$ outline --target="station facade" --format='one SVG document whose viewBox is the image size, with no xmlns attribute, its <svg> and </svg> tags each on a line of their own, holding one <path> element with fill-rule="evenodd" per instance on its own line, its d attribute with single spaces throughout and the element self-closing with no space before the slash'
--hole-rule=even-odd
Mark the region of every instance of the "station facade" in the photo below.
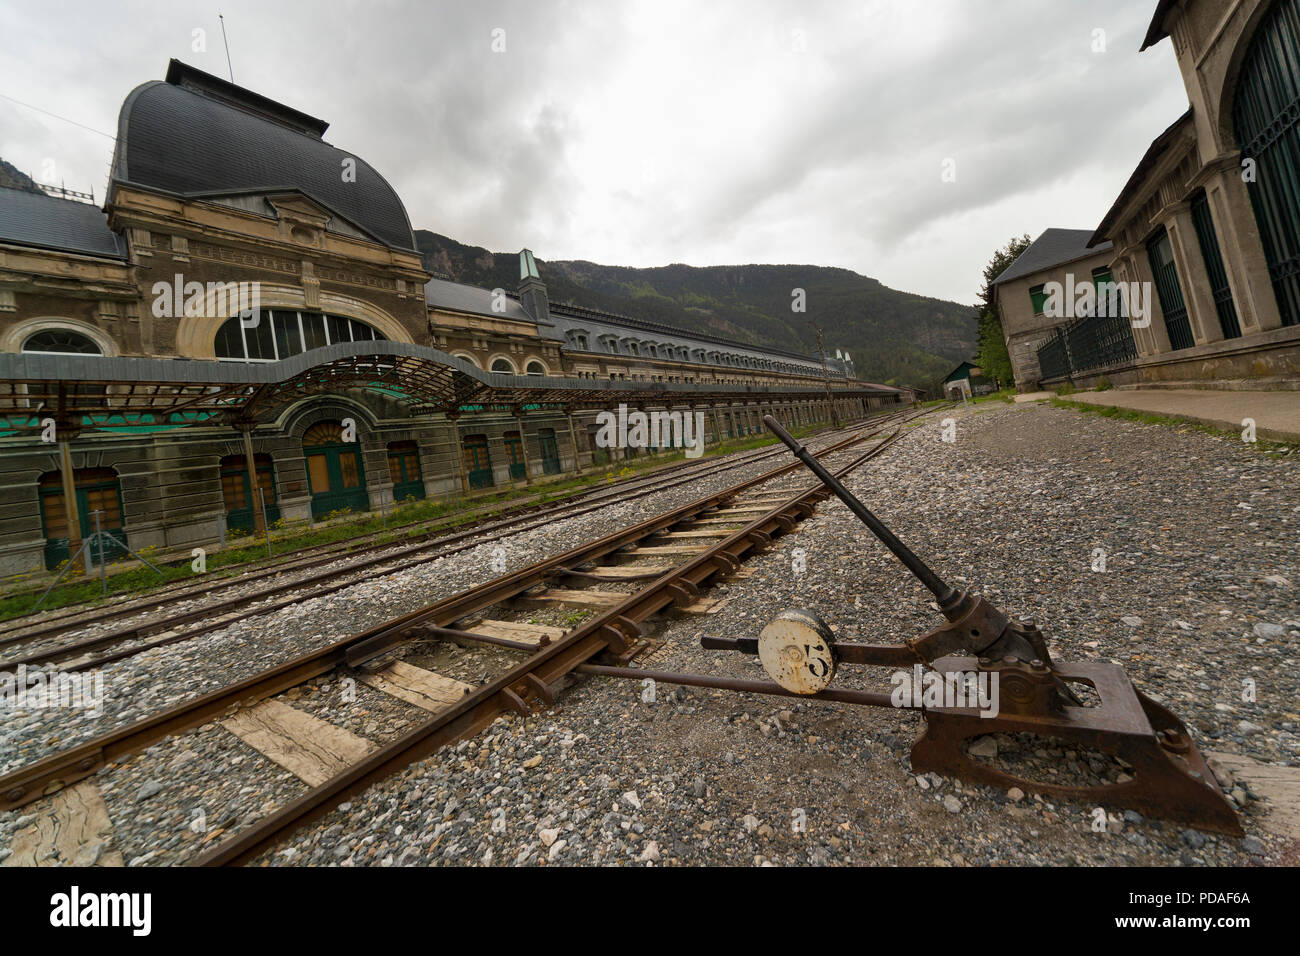
<svg viewBox="0 0 1300 956">
<path fill-rule="evenodd" d="M 1189 98 L 1189 110 L 1156 137 L 1095 231 L 1049 229 L 1000 277 L 995 287 L 1018 387 L 1023 391 L 1067 381 L 1086 387 L 1104 376 L 1115 385 L 1300 388 L 1300 0 L 1158 0 L 1142 50 L 1168 39 L 1173 45 Z M 1149 316 L 1052 316 L 1044 313 L 1042 291 L 1046 283 L 1095 281 L 1151 290 Z"/>
<path fill-rule="evenodd" d="M 911 398 L 904 390 L 856 382 L 849 363 L 736 343 L 702 333 L 550 301 L 531 252 L 523 251 L 518 288 L 488 291 L 432 276 L 422 265 L 406 210 L 393 188 L 362 158 L 324 142 L 325 122 L 173 60 L 164 79 L 137 87 L 123 103 L 105 206 L 0 188 L 0 357 L 8 403 L 0 412 L 0 575 L 58 567 L 99 524 L 132 548 L 174 553 L 218 540 L 224 527 L 260 530 L 266 521 L 322 519 L 414 499 L 458 495 L 568 473 L 635 452 L 595 447 L 597 412 L 625 402 L 639 408 L 703 411 L 708 442 L 757 432 L 765 412 L 797 425 L 853 417 Z M 140 414 L 133 397 L 144 390 L 161 413 Z M 203 392 L 228 396 L 230 413 L 214 398 L 197 413 Z M 256 310 L 239 296 L 256 288 Z"/>
</svg>

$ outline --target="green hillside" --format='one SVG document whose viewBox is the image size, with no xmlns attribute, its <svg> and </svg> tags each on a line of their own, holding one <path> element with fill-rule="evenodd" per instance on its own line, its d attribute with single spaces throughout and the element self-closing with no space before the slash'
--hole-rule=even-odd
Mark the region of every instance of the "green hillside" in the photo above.
<svg viewBox="0 0 1300 956">
<path fill-rule="evenodd" d="M 552 302 L 567 302 L 701 331 L 745 342 L 815 353 L 815 339 L 806 319 L 812 318 L 821 325 L 829 355 L 837 348 L 851 353 L 859 378 L 884 383 L 929 386 L 976 349 L 975 307 L 890 289 L 873 279 L 845 269 L 803 265 L 754 265 L 695 267 L 679 264 L 643 269 L 602 265 L 585 261 L 537 260 Z M 415 235 L 426 269 L 460 282 L 490 288 L 516 289 L 518 282 L 518 258 L 516 253 L 494 253 L 421 229 Z M 792 291 L 798 287 L 806 291 L 806 313 L 791 311 Z"/>
</svg>

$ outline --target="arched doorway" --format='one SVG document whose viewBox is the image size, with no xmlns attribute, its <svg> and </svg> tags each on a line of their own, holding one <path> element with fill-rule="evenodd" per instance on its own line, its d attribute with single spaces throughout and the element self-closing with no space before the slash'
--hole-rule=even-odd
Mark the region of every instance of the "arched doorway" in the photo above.
<svg viewBox="0 0 1300 956">
<path fill-rule="evenodd" d="M 369 510 L 360 445 L 357 441 L 345 442 L 341 422 L 327 421 L 311 426 L 303 436 L 303 451 L 306 459 L 313 518 L 320 519 L 332 512 L 347 509 L 354 512 Z"/>
<path fill-rule="evenodd" d="M 1252 39 L 1236 85 L 1233 102 L 1233 123 L 1243 159 L 1254 160 L 1255 178 L 1248 187 L 1283 325 L 1300 324 L 1300 107 L 1300 0 L 1278 0 Z"/>
<path fill-rule="evenodd" d="M 100 511 L 100 530 L 112 533 L 117 542 L 126 546 L 126 534 L 123 527 L 123 509 L 120 482 L 113 468 L 77 469 L 73 472 L 80 539 L 85 542 L 95 532 L 95 511 Z M 52 470 L 41 475 L 38 482 L 42 527 L 46 543 L 44 551 L 45 567 L 51 570 L 70 559 L 68 515 L 61 472 Z M 116 543 L 109 543 L 102 549 L 108 561 L 127 552 Z M 100 546 L 93 545 L 87 549 L 90 561 L 96 563 L 100 561 Z"/>
<path fill-rule="evenodd" d="M 408 440 L 388 443 L 388 461 L 392 485 L 394 502 L 425 498 L 425 488 L 422 479 L 417 442 Z"/>
<path fill-rule="evenodd" d="M 274 476 L 274 466 L 270 454 L 254 454 L 254 460 L 258 488 L 262 491 L 263 501 L 259 502 L 256 488 L 251 490 L 244 455 L 232 455 L 221 458 L 220 469 L 227 527 L 252 532 L 255 527 L 255 509 L 265 504 L 267 523 L 276 522 L 281 516 L 278 506 Z"/>
</svg>

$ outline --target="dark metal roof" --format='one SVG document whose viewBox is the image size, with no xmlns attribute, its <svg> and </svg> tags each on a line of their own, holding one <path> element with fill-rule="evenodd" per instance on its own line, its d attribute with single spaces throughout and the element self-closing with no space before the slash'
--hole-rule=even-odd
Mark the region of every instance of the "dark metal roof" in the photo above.
<svg viewBox="0 0 1300 956">
<path fill-rule="evenodd" d="M 415 243 L 407 213 L 397 193 L 377 171 L 358 156 L 329 145 L 320 138 L 328 124 L 174 60 L 164 81 L 147 82 L 129 93 L 121 108 L 112 179 L 187 198 L 199 199 L 235 193 L 301 193 L 388 247 L 415 251 Z M 355 182 L 343 181 L 343 161 L 355 160 Z"/>
<path fill-rule="evenodd" d="M 654 405 L 773 399 L 817 399 L 825 396 L 825 386 L 762 386 L 590 380 L 544 376 L 521 376 L 487 372 L 437 349 L 398 342 L 380 341 L 333 345 L 276 362 L 256 363 L 21 353 L 0 353 L 0 430 L 35 432 L 44 416 L 77 423 L 88 429 L 130 426 L 209 425 L 251 418 L 307 397 L 353 388 L 374 390 L 426 412 L 456 413 L 464 407 L 510 407 L 548 404 L 573 408 L 607 408 L 621 403 Z M 862 383 L 836 384 L 834 393 L 843 397 L 903 393 L 903 389 Z"/>
<path fill-rule="evenodd" d="M 1088 230 L 1049 228 L 1030 244 L 1012 264 L 992 283 L 996 285 L 1033 274 L 1042 270 L 1090 256 L 1109 250 L 1111 247 L 1109 243 L 1090 249 L 1088 243 L 1093 234 Z"/>
<path fill-rule="evenodd" d="M 86 203 L 52 197 L 44 194 L 0 187 L 0 242 L 125 260 L 126 250 L 124 241 L 108 228 L 105 215 L 99 207 Z"/>
<path fill-rule="evenodd" d="M 1178 0 L 1158 0 L 1157 4 L 1142 45 L 1139 49 L 1139 53 L 1170 35 L 1164 27 L 1165 17 L 1171 8 L 1175 6 Z"/>
<path fill-rule="evenodd" d="M 1136 167 L 1118 196 L 1089 240 L 1089 246 L 1097 245 L 1110 238 L 1110 232 L 1123 209 L 1134 193 L 1139 190 L 1148 172 L 1159 160 L 1184 127 L 1191 124 L 1192 111 L 1190 108 L 1154 140 Z"/>
<path fill-rule="evenodd" d="M 516 296 L 504 295 L 502 303 L 503 311 L 493 310 L 494 295 L 490 290 L 442 279 L 430 279 L 425 286 L 425 298 L 428 306 L 459 312 L 531 322 L 532 318 L 525 312 Z"/>
</svg>

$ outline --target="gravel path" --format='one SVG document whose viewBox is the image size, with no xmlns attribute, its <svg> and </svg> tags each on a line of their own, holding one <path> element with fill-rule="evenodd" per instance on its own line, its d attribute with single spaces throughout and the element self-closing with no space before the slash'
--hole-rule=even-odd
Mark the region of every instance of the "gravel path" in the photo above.
<svg viewBox="0 0 1300 956">
<path fill-rule="evenodd" d="M 1103 833 L 1092 831 L 1091 807 L 910 774 L 907 753 L 920 721 L 911 714 L 662 685 L 648 704 L 639 682 L 584 679 L 562 697 L 555 711 L 528 719 L 502 718 L 484 734 L 411 767 L 334 812 L 261 862 L 280 864 L 658 864 L 1211 865 L 1278 862 L 1282 847 L 1259 827 L 1258 808 L 1244 791 L 1246 838 L 1238 841 L 1114 810 Z M 954 583 L 981 591 L 1010 613 L 1041 623 L 1059 659 L 1120 661 L 1139 687 L 1165 701 L 1184 719 L 1202 747 L 1296 765 L 1300 562 L 1300 459 L 1266 457 L 1253 448 L 1197 432 L 1119 422 L 1046 406 L 984 407 L 956 418 L 956 442 L 940 441 L 940 423 L 931 420 L 848 482 L 899 535 Z M 757 661 L 697 647 L 701 630 L 728 636 L 750 635 L 783 606 L 812 606 L 848 638 L 884 642 L 915 634 L 940 620 L 924 592 L 840 504 L 829 501 L 801 530 L 752 563 L 754 575 L 727 586 L 728 605 L 715 617 L 674 620 L 656 634 L 668 642 L 652 663 L 655 668 L 762 677 Z M 1069 774 L 1110 773 L 1081 753 L 1022 752 L 1027 763 Z M 845 666 L 836 682 L 886 689 L 887 676 Z M 1255 681 L 1256 701 L 1242 701 L 1243 680 Z M 795 549 L 802 550 L 807 571 L 796 572 Z"/>
</svg>

